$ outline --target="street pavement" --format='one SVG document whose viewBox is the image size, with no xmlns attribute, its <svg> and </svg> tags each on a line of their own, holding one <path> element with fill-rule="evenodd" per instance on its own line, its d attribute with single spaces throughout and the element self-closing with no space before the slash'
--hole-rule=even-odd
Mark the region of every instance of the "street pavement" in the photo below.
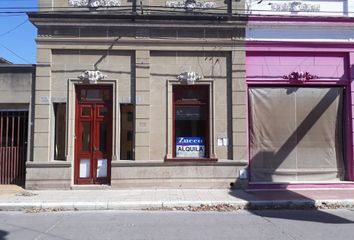
<svg viewBox="0 0 354 240">
<path fill-rule="evenodd" d="M 161 240 L 188 239 L 222 240 L 226 239 L 235 240 L 240 239 L 244 240 L 265 239 L 293 240 L 298 239 L 304 240 L 308 239 L 315 240 L 343 240 L 353 239 L 354 219 L 354 211 L 346 209 L 338 209 L 334 210 L 260 210 L 248 211 L 242 210 L 230 212 L 189 212 L 169 211 L 165 212 L 159 211 L 92 211 L 27 213 L 23 212 L 0 212 L 0 240 L 48 239 L 52 240 L 87 239 L 94 239 Z"/>
<path fill-rule="evenodd" d="M 67 210 L 140 210 L 144 209 L 167 210 L 215 210 L 219 211 L 245 209 L 276 209 L 280 208 L 287 209 L 307 209 L 316 208 L 320 209 L 331 208 L 354 208 L 354 188 L 320 189 L 301 189 L 279 190 L 251 190 L 247 191 L 241 190 L 219 189 L 118 189 L 72 190 L 48 190 L 34 191 L 4 185 L 0 185 L 0 211 L 17 211 L 38 209 Z"/>
</svg>

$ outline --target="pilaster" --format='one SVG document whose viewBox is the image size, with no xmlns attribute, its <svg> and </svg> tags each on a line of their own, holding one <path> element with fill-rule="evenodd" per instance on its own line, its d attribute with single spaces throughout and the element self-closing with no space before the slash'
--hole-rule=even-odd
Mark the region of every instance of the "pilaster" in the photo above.
<svg viewBox="0 0 354 240">
<path fill-rule="evenodd" d="M 150 159 L 150 94 L 150 51 L 142 50 L 144 51 L 136 51 L 135 56 L 136 74 L 136 82 L 135 105 L 136 103 L 135 116 L 136 121 L 135 128 L 135 160 L 146 160 Z"/>
<path fill-rule="evenodd" d="M 354 147 L 353 143 L 354 135 L 353 125 L 354 121 L 353 113 L 354 107 L 354 52 L 350 52 L 349 55 L 349 62 L 350 66 L 349 71 L 349 77 L 350 85 L 349 90 L 350 88 L 350 94 L 347 94 L 347 99 L 346 99 L 350 106 L 347 107 L 346 124 L 347 122 L 346 130 L 347 131 L 345 131 L 347 135 L 346 137 L 348 142 L 348 146 L 352 146 L 347 148 L 347 166 L 349 170 L 348 172 L 348 176 L 349 180 L 353 181 L 354 179 Z"/>
<path fill-rule="evenodd" d="M 232 141 L 233 147 L 232 147 L 234 160 L 247 160 L 247 143 L 248 139 L 247 134 L 247 91 L 245 75 L 245 51 L 233 51 L 232 54 L 231 64 L 232 80 Z"/>
<path fill-rule="evenodd" d="M 51 49 L 45 49 L 38 46 L 37 53 L 37 60 L 36 81 L 34 93 L 35 95 L 35 111 L 34 122 L 33 157 L 33 162 L 45 162 L 51 160 L 50 151 L 50 128 L 51 106 L 51 63 L 52 59 Z"/>
</svg>

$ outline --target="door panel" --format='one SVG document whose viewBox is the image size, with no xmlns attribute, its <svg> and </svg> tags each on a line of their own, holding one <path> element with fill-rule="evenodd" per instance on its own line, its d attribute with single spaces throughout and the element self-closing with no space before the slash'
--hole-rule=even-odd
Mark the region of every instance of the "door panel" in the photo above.
<svg viewBox="0 0 354 240">
<path fill-rule="evenodd" d="M 92 126 L 91 122 L 84 121 L 86 122 L 80 122 L 81 126 L 81 149 L 80 147 L 81 153 L 86 152 L 90 152 L 91 146 L 91 138 Z"/>
<path fill-rule="evenodd" d="M 112 150 L 112 94 L 111 89 L 106 86 L 78 86 L 77 89 L 76 122 L 77 126 L 76 135 L 77 136 L 76 140 L 75 181 L 76 184 L 110 184 L 110 169 Z"/>
</svg>

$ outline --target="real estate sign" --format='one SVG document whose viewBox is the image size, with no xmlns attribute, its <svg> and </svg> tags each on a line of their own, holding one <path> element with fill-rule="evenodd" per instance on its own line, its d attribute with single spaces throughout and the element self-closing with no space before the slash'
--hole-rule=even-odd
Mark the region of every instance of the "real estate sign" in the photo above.
<svg viewBox="0 0 354 240">
<path fill-rule="evenodd" d="M 205 156 L 205 141 L 203 137 L 177 137 L 176 140 L 176 157 L 180 157 L 187 158 L 191 157 L 200 158 L 204 158 Z"/>
</svg>

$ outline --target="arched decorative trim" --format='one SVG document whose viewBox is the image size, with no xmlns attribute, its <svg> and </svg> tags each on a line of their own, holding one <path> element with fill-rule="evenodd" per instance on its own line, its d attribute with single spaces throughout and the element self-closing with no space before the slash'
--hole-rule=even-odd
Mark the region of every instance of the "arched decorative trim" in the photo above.
<svg viewBox="0 0 354 240">
<path fill-rule="evenodd" d="M 195 84 L 195 82 L 201 79 L 201 75 L 200 77 L 196 72 L 184 72 L 182 73 L 177 76 L 177 80 L 178 80 L 183 83 L 188 84 Z"/>
<path fill-rule="evenodd" d="M 316 75 L 313 75 L 308 72 L 293 72 L 288 75 L 284 75 L 282 78 L 290 81 L 291 82 L 299 82 L 297 83 L 305 82 L 311 80 L 320 78 Z"/>
<path fill-rule="evenodd" d="M 185 0 L 181 1 L 166 1 L 165 6 L 171 8 L 183 8 L 187 11 L 192 11 L 195 9 L 212 9 L 217 7 L 215 6 L 217 6 L 215 2 L 208 1 L 204 2 L 195 0 Z"/>
<path fill-rule="evenodd" d="M 120 0 L 68 0 L 69 6 L 76 7 L 88 7 L 92 8 L 105 7 L 117 7 L 121 5 L 121 4 Z"/>
<path fill-rule="evenodd" d="M 107 77 L 107 76 L 103 74 L 99 71 L 95 71 L 87 70 L 77 77 L 80 79 L 80 80 L 88 82 L 90 84 L 97 84 L 98 81 L 102 80 Z"/>
</svg>

